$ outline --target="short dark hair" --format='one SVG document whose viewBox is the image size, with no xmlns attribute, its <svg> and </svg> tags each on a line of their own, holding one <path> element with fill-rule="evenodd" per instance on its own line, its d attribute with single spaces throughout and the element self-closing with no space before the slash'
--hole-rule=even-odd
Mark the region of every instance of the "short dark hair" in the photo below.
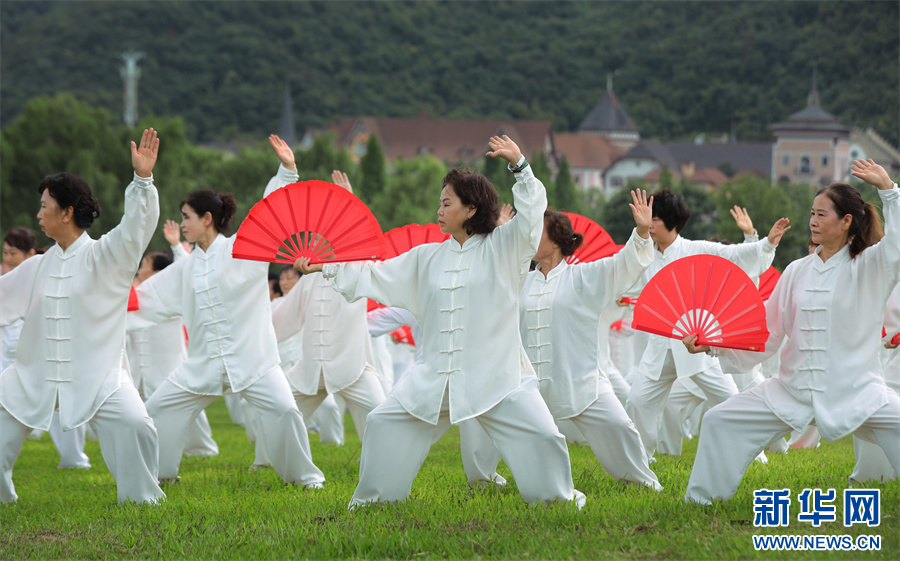
<svg viewBox="0 0 900 561">
<path fill-rule="evenodd" d="M 100 214 L 100 204 L 94 197 L 91 188 L 86 181 L 73 174 L 67 173 L 59 173 L 46 176 L 38 186 L 38 192 L 42 194 L 47 189 L 62 211 L 72 206 L 75 224 L 80 228 L 85 229 L 89 228 Z"/>
<path fill-rule="evenodd" d="M 302 273 L 293 268 L 293 265 L 288 264 L 290 265 L 285 265 L 279 270 L 278 277 L 280 283 L 280 278 L 283 273 L 288 271 L 292 271 L 299 279 L 302 275 Z"/>
<path fill-rule="evenodd" d="M 232 194 L 228 193 L 217 193 L 214 191 L 205 189 L 191 191 L 185 200 L 180 203 L 179 208 L 182 208 L 186 204 L 191 207 L 198 216 L 203 217 L 208 211 L 212 217 L 212 222 L 217 231 L 224 234 L 228 233 L 230 222 L 233 218 L 237 209 L 235 200 Z"/>
<path fill-rule="evenodd" d="M 280 296 L 284 295 L 280 285 L 279 279 L 279 275 L 270 272 L 268 275 L 268 282 L 271 289 L 274 293 Z"/>
<path fill-rule="evenodd" d="M 569 256 L 573 255 L 576 249 L 581 246 L 584 240 L 583 234 L 574 232 L 572 224 L 567 215 L 562 212 L 547 208 L 544 213 L 544 227 L 549 240 L 559 246 L 563 256 Z"/>
<path fill-rule="evenodd" d="M 674 193 L 669 189 L 663 189 L 653 194 L 652 216 L 661 219 L 668 230 L 682 231 L 688 222 L 691 214 L 690 209 L 685 200 L 682 196 Z"/>
<path fill-rule="evenodd" d="M 162 252 L 151 252 L 145 255 L 145 258 L 150 258 L 153 271 L 157 272 L 162 270 L 173 263 L 173 258 L 168 253 Z"/>
<path fill-rule="evenodd" d="M 476 209 L 474 215 L 462 224 L 469 234 L 487 234 L 493 231 L 500 215 L 499 197 L 495 188 L 489 180 L 481 174 L 473 170 L 454 168 L 443 179 L 443 185 L 449 185 L 464 206 L 474 205 Z"/>
<path fill-rule="evenodd" d="M 32 250 L 37 250 L 36 238 L 36 234 L 28 228 L 22 227 L 12 227 L 4 237 L 4 243 L 16 248 L 25 253 L 27 253 Z"/>
</svg>

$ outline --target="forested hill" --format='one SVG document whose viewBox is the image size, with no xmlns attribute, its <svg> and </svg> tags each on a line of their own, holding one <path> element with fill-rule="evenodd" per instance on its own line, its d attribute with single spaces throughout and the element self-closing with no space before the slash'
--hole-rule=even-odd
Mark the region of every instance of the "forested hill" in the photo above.
<svg viewBox="0 0 900 561">
<path fill-rule="evenodd" d="M 574 130 L 606 90 L 607 74 L 613 71 L 615 92 L 645 136 L 665 140 L 689 138 L 698 132 L 735 130 L 741 140 L 771 139 L 766 126 L 805 106 L 813 65 L 817 65 L 822 106 L 847 125 L 872 126 L 893 144 L 898 145 L 898 62 L 900 51 L 898 2 L 151 2 L 0 2 L 0 127 L 11 123 L 31 97 L 67 92 L 116 116 L 122 112 L 122 87 L 116 53 L 130 48 L 145 53 L 139 91 L 140 115 L 183 116 L 188 137 L 195 142 L 257 137 L 278 127 L 285 81 L 291 85 L 298 132 L 350 115 L 415 116 L 424 110 L 432 118 L 550 118 L 558 131 Z"/>
</svg>

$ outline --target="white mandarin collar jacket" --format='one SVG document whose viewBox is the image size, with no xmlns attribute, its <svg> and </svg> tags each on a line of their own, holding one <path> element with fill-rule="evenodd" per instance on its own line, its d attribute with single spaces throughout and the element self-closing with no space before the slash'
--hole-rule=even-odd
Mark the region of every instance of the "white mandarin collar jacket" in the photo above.
<svg viewBox="0 0 900 561">
<path fill-rule="evenodd" d="M 900 192 L 895 184 L 892 190 L 878 191 L 882 201 L 885 220 L 885 236 L 880 242 L 864 250 L 852 260 L 847 246 L 823 263 L 817 253 L 793 262 L 786 268 L 766 306 L 769 337 L 764 354 L 717 348 L 716 354 L 745 370 L 773 355 L 786 342 L 780 354 L 780 369 L 777 377 L 766 381 L 763 385 L 766 402 L 776 415 L 795 430 L 801 430 L 814 419 L 822 438 L 833 440 L 851 433 L 887 402 L 886 392 L 890 391 L 885 384 L 879 358 L 880 336 L 889 296 L 900 277 Z"/>
<path fill-rule="evenodd" d="M 689 240 L 677 236 L 675 241 L 661 254 L 654 246 L 654 259 L 638 281 L 626 294 L 631 295 L 638 295 L 654 275 L 658 273 L 662 268 L 678 259 L 693 255 L 708 254 L 720 256 L 733 262 L 752 278 L 757 277 L 770 266 L 774 258 L 776 247 L 765 238 L 756 242 L 728 245 L 713 242 Z M 667 351 L 671 350 L 678 377 L 688 377 L 717 366 L 716 359 L 703 353 L 693 355 L 689 354 L 680 340 L 650 334 L 648 344 L 638 368 L 639 374 L 656 381 L 661 373 Z"/>
<path fill-rule="evenodd" d="M 272 311 L 272 321 L 278 341 L 284 341 L 300 333 L 302 360 L 285 372 L 293 389 L 304 395 L 316 395 L 321 374 L 324 376 L 326 391 L 334 393 L 351 385 L 359 379 L 367 364 L 375 365 L 366 320 L 366 302 L 362 300 L 350 303 L 332 289 L 330 280 L 324 278 L 322 274 L 303 275 L 281 303 Z"/>
<path fill-rule="evenodd" d="M 600 317 L 603 309 L 634 283 L 653 259 L 653 246 L 649 238 L 645 239 L 633 232 L 623 250 L 612 256 L 592 262 L 569 265 L 563 260 L 549 272 L 546 278 L 538 269 L 527 275 L 519 300 L 520 330 L 525 349 L 539 380 L 540 391 L 555 418 L 563 419 L 579 415 L 598 398 L 598 378 L 602 374 L 598 352 Z"/>
<path fill-rule="evenodd" d="M 541 237 L 546 198 L 544 187 L 529 168 L 518 174 L 513 191 L 517 213 L 513 219 L 488 234 L 471 236 L 462 246 L 452 237 L 442 243 L 421 245 L 395 258 L 380 262 L 329 264 L 323 269 L 326 276 L 335 275 L 334 288 L 352 302 L 366 296 L 387 305 L 405 308 L 414 314 L 423 331 L 423 362 L 395 386 L 393 395 L 410 414 L 431 424 L 437 424 L 445 389 L 449 388 L 450 421 L 455 424 L 486 412 L 519 387 L 522 376 L 533 372 L 522 348 L 518 324 L 518 297 L 520 280 L 527 271 Z"/>
<path fill-rule="evenodd" d="M 85 232 L 64 251 L 55 244 L 45 254 L 29 258 L 13 271 L 0 277 L 0 325 L 8 325 L 21 318 L 24 322 L 14 363 L 0 374 L 0 404 L 18 420 L 29 427 L 48 431 L 53 412 L 58 405 L 62 430 L 72 430 L 91 419 L 104 401 L 124 383 L 131 383 L 125 368 L 125 327 L 127 304 L 132 279 L 156 227 L 159 215 L 158 195 L 152 179 L 135 176 L 125 192 L 124 214 L 120 224 L 96 241 Z"/>
<path fill-rule="evenodd" d="M 271 320 L 271 308 L 267 283 L 268 263 L 232 258 L 234 236 L 227 238 L 220 233 L 204 252 L 198 245 L 186 259 L 179 260 L 142 283 L 136 289 L 140 309 L 129 313 L 129 330 L 141 328 L 181 316 L 189 334 L 188 357 L 169 377 L 177 386 L 192 393 L 204 395 L 223 395 L 223 374 L 234 393 L 241 391 L 279 366 L 277 343 Z M 297 180 L 297 174 L 280 167 L 277 175 L 269 181 L 265 194 Z"/>
</svg>

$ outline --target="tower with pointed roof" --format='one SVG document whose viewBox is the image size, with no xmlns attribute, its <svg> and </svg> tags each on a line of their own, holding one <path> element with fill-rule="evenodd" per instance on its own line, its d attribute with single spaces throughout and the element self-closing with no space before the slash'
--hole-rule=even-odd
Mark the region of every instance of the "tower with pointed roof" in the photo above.
<svg viewBox="0 0 900 561">
<path fill-rule="evenodd" d="M 838 181 L 845 181 L 849 179 L 850 151 L 850 127 L 841 124 L 834 116 L 822 109 L 817 83 L 817 72 L 814 66 L 810 91 L 808 95 L 806 108 L 791 114 L 786 120 L 769 126 L 775 136 L 772 152 L 771 181 L 776 182 L 785 182 L 818 185 L 823 186 Z"/>
<path fill-rule="evenodd" d="M 603 137 L 614 147 L 620 150 L 628 150 L 637 144 L 641 139 L 639 130 L 630 117 L 624 110 L 613 92 L 612 77 L 608 76 L 606 93 L 600 101 L 582 122 L 577 131 L 578 134 Z"/>
</svg>

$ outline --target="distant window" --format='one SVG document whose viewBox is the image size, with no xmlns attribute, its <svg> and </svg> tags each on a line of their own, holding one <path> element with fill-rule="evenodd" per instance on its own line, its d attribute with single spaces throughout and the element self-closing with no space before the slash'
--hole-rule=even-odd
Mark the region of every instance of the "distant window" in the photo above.
<svg viewBox="0 0 900 561">
<path fill-rule="evenodd" d="M 574 174 L 573 177 L 573 179 L 575 183 L 581 185 L 582 183 L 582 176 L 579 174 Z"/>
<path fill-rule="evenodd" d="M 790 178 L 786 176 L 780 176 L 778 180 L 779 183 L 783 183 L 785 184 L 790 182 Z"/>
<path fill-rule="evenodd" d="M 823 155 L 822 158 L 822 167 L 828 167 L 829 163 L 829 159 L 828 155 Z"/>
<path fill-rule="evenodd" d="M 811 174 L 811 164 L 809 156 L 802 156 L 799 160 L 799 174 Z"/>
<path fill-rule="evenodd" d="M 790 165 L 790 156 L 786 154 L 782 156 L 782 166 L 785 167 L 789 167 Z"/>
<path fill-rule="evenodd" d="M 364 156 L 366 152 L 366 145 L 361 142 L 356 142 L 353 147 L 354 155 L 358 157 Z"/>
<path fill-rule="evenodd" d="M 425 155 L 431 153 L 431 149 L 427 146 L 423 146 L 419 148 L 418 153 L 420 155 Z"/>
<path fill-rule="evenodd" d="M 852 150 L 850 154 L 850 158 L 851 160 L 855 160 L 859 159 L 859 152 L 856 150 Z"/>
<path fill-rule="evenodd" d="M 619 187 L 623 184 L 622 179 L 621 177 L 615 176 L 611 178 L 611 185 L 614 187 Z"/>
</svg>

